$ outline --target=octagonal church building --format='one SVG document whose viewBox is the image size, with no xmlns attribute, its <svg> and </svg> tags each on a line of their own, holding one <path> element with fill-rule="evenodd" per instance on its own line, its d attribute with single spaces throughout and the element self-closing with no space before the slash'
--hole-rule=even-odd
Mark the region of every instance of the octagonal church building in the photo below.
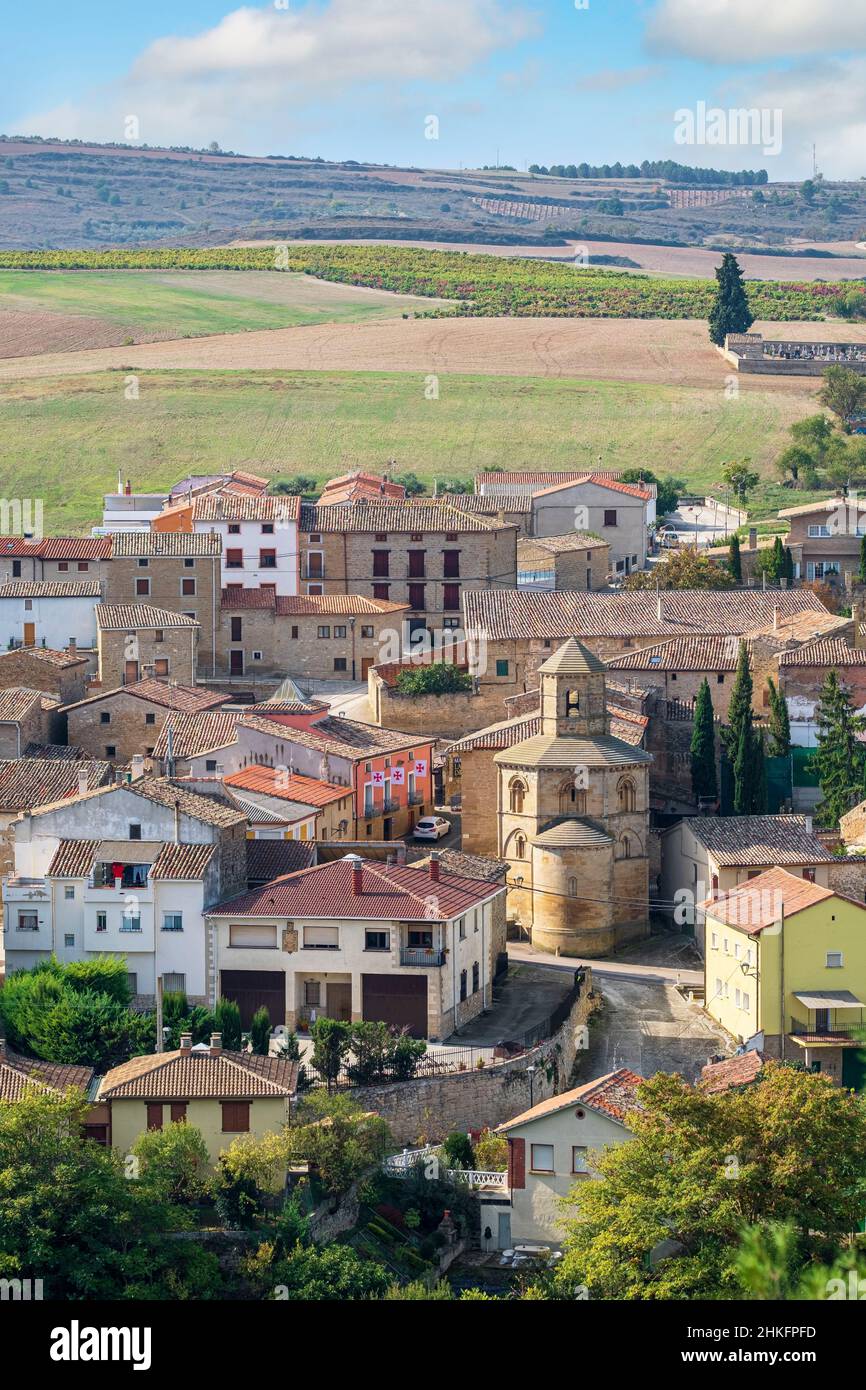
<svg viewBox="0 0 866 1390">
<path fill-rule="evenodd" d="M 613 737 L 609 731 L 604 663 L 572 637 L 540 667 L 541 733 L 497 753 L 498 854 L 508 862 L 509 907 L 539 949 L 569 956 L 599 957 L 649 932 L 648 905 L 649 753 Z"/>
</svg>

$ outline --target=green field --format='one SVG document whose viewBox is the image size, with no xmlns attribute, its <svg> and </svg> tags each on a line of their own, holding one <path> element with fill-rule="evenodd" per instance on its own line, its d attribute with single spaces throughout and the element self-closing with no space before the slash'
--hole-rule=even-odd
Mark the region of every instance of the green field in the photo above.
<svg viewBox="0 0 866 1390">
<path fill-rule="evenodd" d="M 5 384 L 0 395 L 0 496 L 44 498 L 46 533 L 84 532 L 100 519 L 102 494 L 114 489 L 119 469 L 138 492 L 170 485 L 189 472 L 243 466 L 276 478 L 302 472 L 323 480 L 357 466 L 413 471 L 426 480 L 465 477 L 494 466 L 545 468 L 643 467 L 684 478 L 691 489 L 718 492 L 721 463 L 749 456 L 767 480 L 751 503 L 763 515 L 792 499 L 773 479 L 773 464 L 791 422 L 809 412 L 809 398 L 797 393 L 749 390 L 730 402 L 720 390 L 533 377 L 441 376 L 438 400 L 427 400 L 421 373 L 137 372 L 138 399 L 126 399 L 126 372 L 120 371 Z"/>
<path fill-rule="evenodd" d="M 0 311 L 49 312 L 97 318 L 130 327 L 132 336 L 154 334 L 176 337 L 279 328 L 326 322 L 354 322 L 398 316 L 404 309 L 417 307 L 417 300 L 381 291 L 367 291 L 326 284 L 299 273 L 269 274 L 261 271 L 221 272 L 104 272 L 0 271 Z"/>
</svg>

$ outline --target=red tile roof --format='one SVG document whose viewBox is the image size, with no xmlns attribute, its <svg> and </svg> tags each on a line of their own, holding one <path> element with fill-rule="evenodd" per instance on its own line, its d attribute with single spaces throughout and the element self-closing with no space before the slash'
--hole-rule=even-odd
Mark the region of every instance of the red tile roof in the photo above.
<svg viewBox="0 0 866 1390">
<path fill-rule="evenodd" d="M 2 664 L 5 659 L 18 662 L 24 656 L 62 669 L 88 663 L 88 658 L 77 653 L 73 655 L 68 652 L 42 647 L 22 648 L 0 653 L 0 671 L 2 671 Z"/>
<path fill-rule="evenodd" d="M 378 600 L 355 594 L 301 595 L 292 596 L 276 595 L 271 589 L 235 589 L 227 588 L 222 590 L 221 607 L 228 610 L 259 609 L 272 611 L 278 616 L 384 615 L 408 610 L 408 605 L 384 600 Z"/>
<path fill-rule="evenodd" d="M 181 613 L 138 603 L 112 605 L 101 603 L 95 608 L 97 627 L 103 630 L 118 630 L 123 631 L 139 629 L 161 630 L 176 627 L 185 627 L 194 628 L 199 626 L 198 621 Z"/>
<path fill-rule="evenodd" d="M 31 541 L 21 537 L 1 537 L 0 542 L 0 557 L 25 558 L 33 557 L 45 560 L 97 560 L 110 558 L 112 551 L 111 537 L 48 537 L 38 541 Z"/>
<path fill-rule="evenodd" d="M 353 890 L 353 870 L 358 858 L 354 855 L 278 879 L 258 890 L 226 901 L 209 910 L 208 916 L 229 917 L 304 917 L 373 920 L 448 920 L 502 891 L 501 887 L 443 872 L 437 882 L 425 870 L 367 860 L 361 861 L 361 892 L 356 895 Z"/>
<path fill-rule="evenodd" d="M 155 759 L 165 760 L 168 755 L 168 735 L 171 728 L 173 755 L 177 759 L 186 759 L 235 744 L 237 724 L 247 716 L 237 711 L 213 710 L 203 710 L 195 713 L 176 713 L 167 719 L 161 730 L 152 755 Z"/>
<path fill-rule="evenodd" d="M 320 504 L 328 505 L 337 502 L 351 501 L 359 497 L 375 498 L 386 497 L 402 500 L 407 494 L 403 485 L 391 481 L 380 475 L 356 471 L 327 481 L 319 499 Z"/>
<path fill-rule="evenodd" d="M 707 1094 L 720 1094 L 731 1089 L 752 1083 L 758 1079 L 764 1067 L 764 1057 L 760 1052 L 752 1050 L 716 1063 L 710 1063 L 702 1068 L 699 1088 Z"/>
<path fill-rule="evenodd" d="M 101 840 L 61 840 L 46 872 L 46 877 L 75 878 L 89 877 L 95 863 Z"/>
<path fill-rule="evenodd" d="M 193 499 L 192 512 L 194 522 L 272 521 L 278 523 L 298 523 L 302 499 L 298 496 L 262 494 L 256 490 L 251 493 L 225 490 L 220 492 L 205 493 Z"/>
<path fill-rule="evenodd" d="M 103 786 L 110 781 L 113 771 L 111 763 L 96 761 L 79 761 L 33 758 L 0 762 L 0 809 L 22 811 L 53 804 L 71 798 L 77 798 L 79 793 L 79 775 L 86 774 L 89 791 Z"/>
<path fill-rule="evenodd" d="M 194 714 L 201 711 L 212 710 L 225 702 L 225 696 L 202 688 L 185 686 L 154 678 L 149 678 L 95 694 L 65 707 L 67 711 L 122 695 L 128 695 L 179 713 Z"/>
<path fill-rule="evenodd" d="M 562 1110 L 574 1105 L 586 1106 L 606 1115 L 620 1123 L 625 1123 L 630 1112 L 643 1109 L 637 1098 L 637 1088 L 645 1082 L 645 1078 L 626 1068 L 620 1068 L 581 1086 L 546 1099 L 498 1127 L 497 1132 L 507 1132 L 516 1127 Z"/>
<path fill-rule="evenodd" d="M 43 692 L 25 687 L 10 687 L 0 691 L 0 722 L 9 722 L 16 723 L 26 718 L 37 704 L 41 707 Z"/>
<path fill-rule="evenodd" d="M 35 1086 L 63 1092 L 72 1086 L 87 1091 L 93 1077 L 93 1069 L 89 1067 L 57 1063 L 22 1056 L 7 1049 L 4 1053 L 0 1053 L 0 1101 L 17 1101 Z"/>
<path fill-rule="evenodd" d="M 782 868 L 773 868 L 714 899 L 709 899 L 704 903 L 707 919 L 741 929 L 754 936 L 779 921 L 783 914 L 786 919 L 798 913 L 837 896 L 832 890 L 793 875 Z M 855 904 L 866 912 L 864 903 Z"/>
<path fill-rule="evenodd" d="M 229 1100 L 288 1098 L 296 1090 L 296 1064 L 288 1060 L 226 1051 L 214 1057 L 207 1051 L 178 1051 L 140 1056 L 109 1071 L 100 1082 L 98 1100 L 137 1099 L 159 1101 L 198 1099 Z"/>
<path fill-rule="evenodd" d="M 833 667 L 866 666 L 866 650 L 852 647 L 841 637 L 827 640 L 808 643 L 792 651 L 781 652 L 779 659 L 780 665 L 802 667 L 813 666 L 828 670 Z"/>
<path fill-rule="evenodd" d="M 0 598 L 30 598 L 53 599 L 63 598 L 98 599 L 101 593 L 101 585 L 97 579 L 80 581 L 10 581 L 0 585 Z M 96 604 L 96 611 L 99 612 L 100 605 Z"/>
<path fill-rule="evenodd" d="M 311 806 L 323 806 L 352 796 L 352 788 L 339 786 L 306 776 L 288 773 L 283 769 L 253 764 L 224 778 L 224 784 Z"/>
</svg>

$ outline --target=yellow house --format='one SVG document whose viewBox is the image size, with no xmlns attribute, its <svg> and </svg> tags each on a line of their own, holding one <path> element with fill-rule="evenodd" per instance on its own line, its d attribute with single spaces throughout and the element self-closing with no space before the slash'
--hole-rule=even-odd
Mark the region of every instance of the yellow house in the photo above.
<svg viewBox="0 0 866 1390">
<path fill-rule="evenodd" d="M 262 1135 L 279 1130 L 288 1121 L 290 1102 L 296 1090 L 296 1064 L 285 1059 L 222 1051 L 220 1034 L 212 1034 L 210 1046 L 193 1048 L 191 1035 L 184 1034 L 178 1051 L 136 1057 L 108 1072 L 100 1082 L 97 1099 L 108 1106 L 111 1146 L 126 1154 L 143 1131 L 162 1128 L 166 1123 L 186 1121 L 201 1131 L 213 1164 L 234 1139 L 244 1134 Z"/>
<path fill-rule="evenodd" d="M 825 1072 L 837 1082 L 860 1090 L 866 1077 L 866 1051 L 861 1041 L 866 993 L 866 905 L 777 867 L 704 904 L 706 917 L 705 998 L 707 1011 L 741 1043 L 763 1034 L 762 1050 L 766 1055 L 803 1063 L 812 1070 Z"/>
</svg>

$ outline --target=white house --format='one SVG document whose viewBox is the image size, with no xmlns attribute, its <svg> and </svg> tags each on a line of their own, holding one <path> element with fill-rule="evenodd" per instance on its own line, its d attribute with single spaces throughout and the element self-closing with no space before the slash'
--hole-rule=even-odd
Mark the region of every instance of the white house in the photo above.
<svg viewBox="0 0 866 1390">
<path fill-rule="evenodd" d="M 98 580 L 74 581 L 34 581 L 14 580 L 0 585 L 0 649 L 25 646 L 63 650 L 70 647 L 93 650 L 96 646 L 96 605 L 100 602 L 101 588 Z"/>
<path fill-rule="evenodd" d="M 300 516 L 300 497 L 276 496 L 267 494 L 243 495 L 221 492 L 208 492 L 169 508 L 155 523 L 154 530 L 191 529 L 195 532 L 215 532 L 222 540 L 222 588 L 258 588 L 268 586 L 278 595 L 296 595 L 299 591 L 298 527 Z"/>
</svg>

